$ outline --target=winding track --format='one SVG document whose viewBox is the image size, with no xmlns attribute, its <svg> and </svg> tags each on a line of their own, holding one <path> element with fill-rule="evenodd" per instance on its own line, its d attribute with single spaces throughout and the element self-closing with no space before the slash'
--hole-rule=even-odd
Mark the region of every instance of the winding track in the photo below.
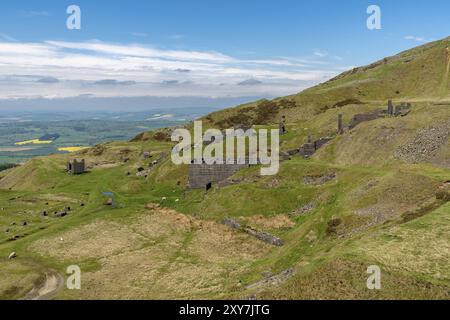
<svg viewBox="0 0 450 320">
<path fill-rule="evenodd" d="M 49 271 L 45 273 L 45 281 L 32 289 L 22 300 L 51 300 L 64 286 L 65 281 L 64 277 L 60 274 L 54 271 Z"/>
</svg>

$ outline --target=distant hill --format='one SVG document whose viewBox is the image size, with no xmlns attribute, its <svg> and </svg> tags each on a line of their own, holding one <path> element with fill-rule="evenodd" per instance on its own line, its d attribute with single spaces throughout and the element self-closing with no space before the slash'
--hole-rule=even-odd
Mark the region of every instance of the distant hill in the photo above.
<svg viewBox="0 0 450 320">
<path fill-rule="evenodd" d="M 221 111 L 212 114 L 205 118 L 215 124 L 230 124 L 249 121 L 261 120 L 260 113 L 266 113 L 265 122 L 269 121 L 276 122 L 281 114 L 285 115 L 292 121 L 307 119 L 314 115 L 332 108 L 338 108 L 351 104 L 362 104 L 374 102 L 384 102 L 390 99 L 397 101 L 418 101 L 429 100 L 446 102 L 450 101 L 450 86 L 449 82 L 450 60 L 450 37 L 442 40 L 426 44 L 362 67 L 355 68 L 345 72 L 322 84 L 305 90 L 297 94 L 276 99 L 272 101 L 261 101 L 239 106 L 238 108 Z"/>
</svg>

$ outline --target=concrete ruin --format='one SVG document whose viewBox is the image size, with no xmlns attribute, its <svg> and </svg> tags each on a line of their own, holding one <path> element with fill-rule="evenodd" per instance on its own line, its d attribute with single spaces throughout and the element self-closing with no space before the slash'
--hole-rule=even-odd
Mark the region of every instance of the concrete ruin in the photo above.
<svg viewBox="0 0 450 320">
<path fill-rule="evenodd" d="M 82 174 L 86 172 L 86 168 L 85 161 L 84 159 L 80 160 L 74 159 L 67 162 L 67 172 L 70 174 L 75 175 Z"/>
</svg>

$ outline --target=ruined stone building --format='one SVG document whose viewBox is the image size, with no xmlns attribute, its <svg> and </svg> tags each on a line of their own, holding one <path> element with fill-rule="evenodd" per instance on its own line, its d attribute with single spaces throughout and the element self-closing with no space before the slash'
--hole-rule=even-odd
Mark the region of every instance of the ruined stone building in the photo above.
<svg viewBox="0 0 450 320">
<path fill-rule="evenodd" d="M 83 159 L 79 161 L 76 159 L 74 159 L 67 162 L 67 172 L 74 175 L 81 174 L 86 172 L 85 160 Z"/>
<path fill-rule="evenodd" d="M 358 125 L 363 122 L 372 121 L 380 118 L 389 117 L 401 117 L 406 116 L 410 113 L 411 109 L 411 103 L 402 103 L 399 105 L 394 105 L 391 99 L 390 101 L 389 99 L 387 109 L 381 110 L 377 110 L 372 112 L 354 115 L 349 125 L 348 124 L 348 129 L 353 129 Z M 342 121 L 342 114 L 340 114 L 338 118 L 338 134 L 342 134 L 344 132 L 345 128 Z"/>
<path fill-rule="evenodd" d="M 330 137 L 323 137 L 319 139 L 314 141 L 311 135 L 309 136 L 308 137 L 307 142 L 302 146 L 301 146 L 299 150 L 299 154 L 305 158 L 308 158 L 315 154 L 318 149 L 319 149 L 333 139 Z"/>
<path fill-rule="evenodd" d="M 193 164 L 195 163 L 189 165 L 189 188 L 194 189 L 202 189 L 209 190 L 212 186 L 213 183 L 218 183 L 225 180 L 233 175 L 238 171 L 249 166 L 248 164 L 214 164 L 210 165 L 205 163 L 203 164 Z"/>
</svg>

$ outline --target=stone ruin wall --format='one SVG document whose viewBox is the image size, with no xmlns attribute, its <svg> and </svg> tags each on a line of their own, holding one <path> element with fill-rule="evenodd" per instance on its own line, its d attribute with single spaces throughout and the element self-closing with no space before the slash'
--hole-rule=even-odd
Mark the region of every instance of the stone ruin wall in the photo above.
<svg viewBox="0 0 450 320">
<path fill-rule="evenodd" d="M 210 165 L 206 164 L 189 164 L 189 188 L 194 189 L 201 188 L 205 188 L 210 183 L 217 183 L 221 181 L 225 180 L 233 175 L 238 171 L 244 168 L 248 168 L 248 164 L 214 164 Z"/>
</svg>

